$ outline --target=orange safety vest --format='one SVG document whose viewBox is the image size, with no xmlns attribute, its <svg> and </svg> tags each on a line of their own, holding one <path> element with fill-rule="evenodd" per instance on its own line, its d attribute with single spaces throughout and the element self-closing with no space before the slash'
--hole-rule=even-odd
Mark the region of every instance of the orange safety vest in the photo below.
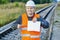
<svg viewBox="0 0 60 40">
<path fill-rule="evenodd" d="M 32 31 L 27 31 L 28 19 L 27 15 L 26 14 L 25 12 L 23 15 L 22 13 L 22 24 L 23 26 L 21 28 L 21 33 L 22 37 L 21 35 L 21 40 L 40 40 L 40 35 L 41 33 L 40 32 Z M 33 18 L 33 19 L 36 18 L 40 18 L 40 15 L 36 14 L 35 14 Z"/>
</svg>

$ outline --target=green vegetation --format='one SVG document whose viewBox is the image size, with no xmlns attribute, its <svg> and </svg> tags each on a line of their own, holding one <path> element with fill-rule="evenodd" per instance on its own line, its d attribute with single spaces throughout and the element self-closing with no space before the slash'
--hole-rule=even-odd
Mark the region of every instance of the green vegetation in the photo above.
<svg viewBox="0 0 60 40">
<path fill-rule="evenodd" d="M 14 2 L 14 3 L 2 4 L 0 6 L 0 27 L 9 23 L 17 19 L 21 14 L 25 12 L 25 3 L 19 2 Z M 49 4 L 37 4 L 36 6 L 36 10 L 40 9 L 48 5 Z"/>
<path fill-rule="evenodd" d="M 60 3 L 59 1 L 57 9 L 60 10 Z"/>
<path fill-rule="evenodd" d="M 58 14 L 59 17 L 60 15 L 60 11 L 59 13 L 60 9 L 60 2 L 59 2 L 57 7 L 56 10 Z"/>
<path fill-rule="evenodd" d="M 45 3 L 47 4 L 36 4 L 36 11 L 42 8 L 47 6 L 49 4 Z"/>
<path fill-rule="evenodd" d="M 60 22 L 60 18 L 59 20 L 60 14 L 60 2 L 59 2 L 57 7 L 56 10 L 56 14 L 55 14 L 57 17 L 54 23 Z"/>
<path fill-rule="evenodd" d="M 13 3 L 8 3 L 10 4 L 6 4 L 0 5 L 0 26 L 4 25 L 16 19 L 21 13 L 25 11 L 24 4 L 25 3 L 17 3 L 19 4 Z M 19 5 L 19 6 L 16 5 L 20 4 Z"/>
<path fill-rule="evenodd" d="M 38 3 L 40 4 L 49 3 L 50 3 L 54 0 L 33 0 L 37 5 Z"/>
<path fill-rule="evenodd" d="M 0 0 L 0 4 L 3 4 L 11 2 L 24 2 L 25 3 L 29 0 Z M 36 4 L 45 3 L 49 3 L 53 1 L 54 0 L 33 0 Z"/>
<path fill-rule="evenodd" d="M 8 0 L 0 0 L 0 4 L 8 3 L 10 1 Z"/>
</svg>

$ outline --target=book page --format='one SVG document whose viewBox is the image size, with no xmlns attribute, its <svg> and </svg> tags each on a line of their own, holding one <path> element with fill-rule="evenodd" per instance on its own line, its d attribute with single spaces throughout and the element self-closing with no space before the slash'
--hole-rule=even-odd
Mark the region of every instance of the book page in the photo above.
<svg viewBox="0 0 60 40">
<path fill-rule="evenodd" d="M 28 26 L 27 30 L 30 31 L 35 31 L 40 32 L 40 28 L 41 22 L 39 21 L 34 22 L 32 21 L 28 21 Z"/>
</svg>

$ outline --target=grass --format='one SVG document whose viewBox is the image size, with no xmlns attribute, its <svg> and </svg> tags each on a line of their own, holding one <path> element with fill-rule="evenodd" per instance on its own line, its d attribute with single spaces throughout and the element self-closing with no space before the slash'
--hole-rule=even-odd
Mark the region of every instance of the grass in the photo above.
<svg viewBox="0 0 60 40">
<path fill-rule="evenodd" d="M 60 10 L 60 3 L 58 3 L 57 10 Z"/>
<path fill-rule="evenodd" d="M 47 6 L 49 4 L 45 3 L 47 4 L 36 4 L 36 11 L 42 8 Z"/>
<path fill-rule="evenodd" d="M 59 2 L 57 7 L 56 10 L 58 14 L 56 15 L 60 16 L 60 2 Z"/>
<path fill-rule="evenodd" d="M 16 2 L 14 3 L 2 4 L 0 6 L 0 27 L 9 23 L 17 19 L 21 14 L 25 12 L 25 6 L 24 5 L 26 4 L 22 3 L 18 3 Z M 36 10 L 38 10 L 48 5 L 49 4 L 37 4 L 36 6 Z"/>
<path fill-rule="evenodd" d="M 54 23 L 56 23 L 60 21 L 59 16 L 60 18 L 60 2 L 59 2 L 57 7 L 56 10 L 56 14 L 54 14 L 58 17 L 57 18 Z"/>
</svg>

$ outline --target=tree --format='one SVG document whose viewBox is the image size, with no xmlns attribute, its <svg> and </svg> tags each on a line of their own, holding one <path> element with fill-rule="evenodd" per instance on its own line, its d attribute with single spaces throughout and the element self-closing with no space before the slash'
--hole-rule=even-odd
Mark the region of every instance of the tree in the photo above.
<svg viewBox="0 0 60 40">
<path fill-rule="evenodd" d="M 26 3 L 28 0 L 22 0 L 20 1 Z"/>
<path fill-rule="evenodd" d="M 33 0 L 36 4 L 40 4 L 40 0 Z"/>
</svg>

